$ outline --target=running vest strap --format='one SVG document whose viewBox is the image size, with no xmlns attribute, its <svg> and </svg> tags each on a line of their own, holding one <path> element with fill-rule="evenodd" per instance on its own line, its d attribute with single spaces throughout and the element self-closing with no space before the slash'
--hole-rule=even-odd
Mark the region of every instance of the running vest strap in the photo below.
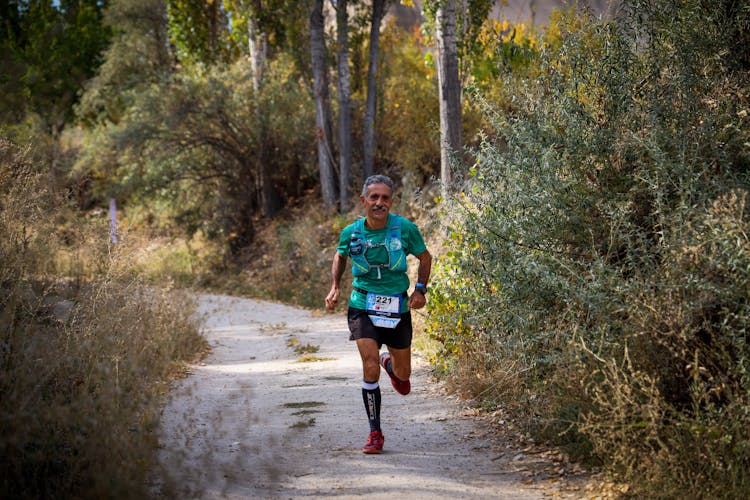
<svg viewBox="0 0 750 500">
<path fill-rule="evenodd" d="M 369 293 L 368 291 L 361 288 L 355 287 L 353 287 L 353 290 L 358 293 L 365 295 L 366 295 Z M 408 293 L 409 292 L 405 291 L 401 294 L 402 298 L 408 298 Z"/>
<path fill-rule="evenodd" d="M 352 268 L 353 275 L 357 277 L 367 275 L 372 269 L 377 269 L 377 279 L 380 279 L 380 268 L 386 268 L 392 271 L 407 271 L 407 262 L 401 239 L 401 216 L 390 214 L 388 220 L 387 232 L 384 242 L 379 244 L 372 244 L 364 238 L 364 217 L 357 220 L 351 237 L 349 252 L 353 263 Z M 366 258 L 367 249 L 384 246 L 388 255 L 388 264 L 370 264 Z"/>
</svg>

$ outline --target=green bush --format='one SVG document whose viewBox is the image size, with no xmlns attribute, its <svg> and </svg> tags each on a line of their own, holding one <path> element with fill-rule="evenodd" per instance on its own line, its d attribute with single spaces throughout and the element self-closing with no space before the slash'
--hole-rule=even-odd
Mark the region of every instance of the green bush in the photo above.
<svg viewBox="0 0 750 500">
<path fill-rule="evenodd" d="M 311 97 L 289 57 L 280 57 L 269 63 L 263 88 L 257 95 L 253 89 L 251 63 L 243 59 L 229 66 L 193 66 L 175 73 L 161 83 L 139 91 L 118 123 L 101 124 L 91 131 L 76 165 L 76 173 L 92 176 L 94 193 L 101 198 L 115 197 L 122 206 L 149 207 L 153 219 L 179 229 L 189 238 L 198 232 L 219 245 L 227 257 L 237 258 L 254 241 L 257 218 L 274 216 L 281 207 L 299 197 L 314 181 L 314 131 L 307 125 L 314 121 Z"/>
<path fill-rule="evenodd" d="M 749 264 L 747 193 L 750 161 L 750 110 L 746 46 L 737 42 L 746 37 L 750 11 L 734 2 L 624 2 L 621 16 L 608 23 L 570 17 L 559 22 L 559 41 L 547 44 L 540 55 L 540 75 L 516 89 L 514 98 L 503 110 L 484 105 L 496 140 L 486 140 L 478 150 L 465 193 L 449 205 L 450 251 L 436 273 L 428 328 L 442 343 L 454 373 L 487 370 L 478 391 L 508 406 L 519 400 L 530 428 L 585 457 L 601 460 L 651 496 L 748 496 L 747 416 L 750 412 L 748 325 Z M 504 399 L 509 393 L 525 397 Z"/>
</svg>

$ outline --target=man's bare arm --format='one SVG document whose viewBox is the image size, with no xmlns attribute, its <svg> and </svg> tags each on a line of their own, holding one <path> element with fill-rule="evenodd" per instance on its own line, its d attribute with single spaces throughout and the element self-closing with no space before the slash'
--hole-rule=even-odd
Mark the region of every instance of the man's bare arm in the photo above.
<svg viewBox="0 0 750 500">
<path fill-rule="evenodd" d="M 331 270 L 331 288 L 325 300 L 327 310 L 333 310 L 337 304 L 340 293 L 340 282 L 346 268 L 346 257 L 336 252 L 333 258 Z"/>
<path fill-rule="evenodd" d="M 426 285 L 430 277 L 432 258 L 430 252 L 426 250 L 415 257 L 419 260 L 419 264 L 417 276 L 417 282 Z M 426 298 L 423 293 L 416 291 L 409 297 L 408 306 L 413 309 L 421 309 L 426 303 Z"/>
<path fill-rule="evenodd" d="M 426 249 L 424 252 L 416 256 L 419 261 L 418 273 L 417 282 L 422 284 L 427 285 L 431 272 L 431 267 L 432 259 L 431 254 Z"/>
</svg>

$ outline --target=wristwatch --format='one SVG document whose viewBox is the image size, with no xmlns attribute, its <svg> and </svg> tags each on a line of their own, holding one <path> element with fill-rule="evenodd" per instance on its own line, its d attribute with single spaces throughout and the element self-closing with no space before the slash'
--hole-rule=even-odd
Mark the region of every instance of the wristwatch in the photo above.
<svg viewBox="0 0 750 500">
<path fill-rule="evenodd" d="M 421 283 L 416 283 L 415 287 L 415 291 L 417 291 L 423 294 L 423 295 L 427 293 L 427 288 L 425 284 Z"/>
</svg>

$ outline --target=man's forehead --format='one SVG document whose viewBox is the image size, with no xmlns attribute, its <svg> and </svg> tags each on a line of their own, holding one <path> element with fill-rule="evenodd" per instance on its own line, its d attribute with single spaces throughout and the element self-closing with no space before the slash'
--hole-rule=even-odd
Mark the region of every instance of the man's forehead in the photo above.
<svg viewBox="0 0 750 500">
<path fill-rule="evenodd" d="M 383 188 L 387 190 L 388 190 L 389 194 L 392 194 L 392 190 L 387 184 L 381 183 L 373 183 L 367 187 L 366 194 L 370 194 L 373 190 L 377 190 L 379 191 L 383 189 Z"/>
</svg>

